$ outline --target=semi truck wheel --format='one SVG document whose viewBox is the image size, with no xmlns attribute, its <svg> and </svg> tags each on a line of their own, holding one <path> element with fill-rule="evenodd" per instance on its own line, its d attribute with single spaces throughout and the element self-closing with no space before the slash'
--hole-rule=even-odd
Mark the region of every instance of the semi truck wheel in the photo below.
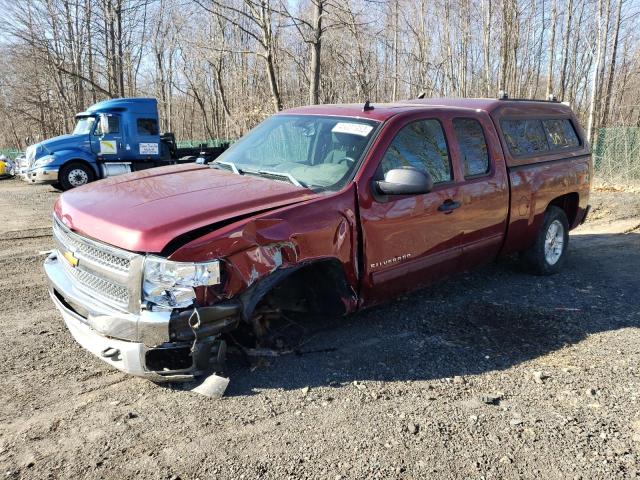
<svg viewBox="0 0 640 480">
<path fill-rule="evenodd" d="M 549 275 L 559 272 L 565 262 L 569 239 L 569 227 L 567 218 L 565 212 L 561 209 L 554 206 L 550 206 L 545 213 L 543 222 L 538 232 L 534 245 L 522 254 L 522 259 L 526 267 L 533 273 L 539 275 Z"/>
<path fill-rule="evenodd" d="M 90 167 L 82 163 L 73 163 L 73 162 L 63 166 L 59 173 L 59 183 L 62 191 L 66 191 L 72 188 L 84 185 L 94 180 L 94 173 Z"/>
</svg>

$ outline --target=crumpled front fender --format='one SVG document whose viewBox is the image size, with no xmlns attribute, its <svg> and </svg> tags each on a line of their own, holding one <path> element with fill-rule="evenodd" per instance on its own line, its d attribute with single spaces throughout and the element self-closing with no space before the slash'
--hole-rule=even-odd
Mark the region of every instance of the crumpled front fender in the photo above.
<svg viewBox="0 0 640 480">
<path fill-rule="evenodd" d="M 314 263 L 331 260 L 342 267 L 346 282 L 351 292 L 357 292 L 358 276 L 358 257 L 355 205 L 355 188 L 351 186 L 341 192 L 320 197 L 313 200 L 270 211 L 223 227 L 185 245 L 172 254 L 170 258 L 177 261 L 205 261 L 220 257 L 223 263 L 223 287 L 213 287 L 205 291 L 197 300 L 202 304 L 211 304 L 240 295 L 249 290 L 268 288 L 292 271 Z M 349 302 L 348 311 L 356 308 L 357 300 Z M 251 294 L 255 298 L 260 298 L 263 294 Z M 273 279 L 263 283 L 269 276 Z"/>
</svg>

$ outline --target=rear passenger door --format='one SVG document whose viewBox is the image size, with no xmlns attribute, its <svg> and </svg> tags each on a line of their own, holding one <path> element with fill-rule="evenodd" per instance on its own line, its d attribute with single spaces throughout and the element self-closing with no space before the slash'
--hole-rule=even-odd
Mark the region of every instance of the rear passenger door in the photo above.
<svg viewBox="0 0 640 480">
<path fill-rule="evenodd" d="M 458 200 L 461 204 L 457 221 L 463 233 L 462 246 L 462 268 L 467 269 L 494 259 L 500 251 L 505 237 L 508 217 L 509 199 L 509 187 L 504 158 L 493 123 L 487 114 L 482 111 L 466 116 L 457 116 L 452 119 L 452 135 L 451 148 L 458 161 L 459 171 L 457 175 L 459 181 Z"/>
<path fill-rule="evenodd" d="M 459 187 L 455 181 L 455 170 L 443 123 L 446 119 L 439 116 L 420 117 L 415 115 L 409 119 L 388 127 L 381 145 L 375 147 L 375 155 L 368 161 L 363 178 L 358 180 L 360 220 L 364 250 L 361 295 L 364 304 L 371 304 L 413 289 L 458 270 L 462 246 L 463 233 L 459 219 L 459 211 L 455 208 L 459 194 Z M 375 185 L 376 180 L 382 180 L 388 171 L 403 166 L 412 166 L 428 172 L 434 180 L 434 187 L 430 193 L 416 195 L 381 195 Z"/>
</svg>

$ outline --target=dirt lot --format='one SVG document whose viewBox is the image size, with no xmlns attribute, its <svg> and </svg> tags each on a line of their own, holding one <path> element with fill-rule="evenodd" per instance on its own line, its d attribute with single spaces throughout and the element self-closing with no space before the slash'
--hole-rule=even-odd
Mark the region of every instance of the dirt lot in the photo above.
<svg viewBox="0 0 640 480">
<path fill-rule="evenodd" d="M 252 366 L 231 357 L 231 383 L 225 398 L 218 401 L 194 394 L 179 386 L 161 386 L 117 372 L 76 345 L 48 298 L 41 266 L 44 251 L 53 247 L 49 231 L 51 206 L 59 194 L 46 186 L 27 186 L 16 180 L 0 180 L 0 307 L 1 363 L 7 369 L 0 387 L 0 473 L 7 478 L 475 478 L 638 478 L 640 467 L 640 193 L 595 192 L 593 219 L 572 234 L 570 258 L 563 273 L 548 279 L 520 273 L 514 260 L 505 259 L 471 274 L 458 277 L 385 306 L 318 326 L 300 355 L 279 356 Z"/>
</svg>

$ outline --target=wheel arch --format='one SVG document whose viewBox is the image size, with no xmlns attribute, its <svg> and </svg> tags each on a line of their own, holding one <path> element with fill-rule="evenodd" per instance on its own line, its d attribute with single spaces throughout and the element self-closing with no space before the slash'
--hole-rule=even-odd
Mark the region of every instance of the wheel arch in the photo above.
<svg viewBox="0 0 640 480">
<path fill-rule="evenodd" d="M 357 304 L 357 293 L 347 279 L 342 262 L 336 258 L 324 258 L 308 261 L 291 267 L 278 269 L 257 282 L 239 296 L 242 306 L 242 319 L 248 322 L 257 306 L 266 301 L 272 301 L 285 306 L 297 300 L 306 300 L 314 312 L 338 315 L 342 315 L 354 310 Z"/>
<path fill-rule="evenodd" d="M 547 206 L 546 210 L 548 210 L 550 206 L 555 206 L 563 210 L 567 218 L 570 230 L 576 227 L 578 222 L 579 200 L 579 194 L 576 192 L 571 192 L 554 198 Z"/>
<path fill-rule="evenodd" d="M 89 167 L 97 179 L 100 173 L 99 170 L 98 165 L 94 157 L 85 151 L 76 149 L 68 149 L 54 152 L 54 156 L 60 159 L 59 168 L 60 170 L 71 163 L 81 163 Z"/>
<path fill-rule="evenodd" d="M 98 177 L 99 173 L 97 169 L 97 165 L 91 163 L 84 159 L 76 157 L 70 159 L 65 162 L 60 166 L 60 170 L 65 167 L 72 164 L 81 164 L 87 166 L 93 173 L 96 178 Z"/>
</svg>

